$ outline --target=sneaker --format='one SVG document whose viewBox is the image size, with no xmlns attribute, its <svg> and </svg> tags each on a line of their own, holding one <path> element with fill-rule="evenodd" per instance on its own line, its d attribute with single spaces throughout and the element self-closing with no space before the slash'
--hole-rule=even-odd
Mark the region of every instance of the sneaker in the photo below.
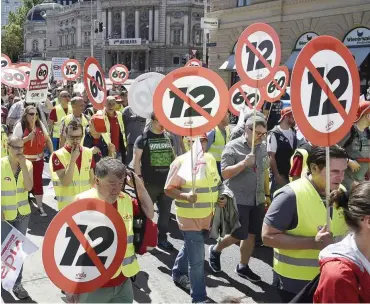
<svg viewBox="0 0 370 304">
<path fill-rule="evenodd" d="M 175 284 L 179 285 L 182 288 L 187 290 L 191 290 L 189 289 L 191 288 L 190 281 L 187 275 L 183 275 L 178 278 L 180 279 L 174 279 Z"/>
<path fill-rule="evenodd" d="M 39 213 L 41 217 L 46 217 L 47 215 L 43 208 L 44 207 L 39 207 L 38 209 L 38 213 Z"/>
<path fill-rule="evenodd" d="M 256 274 L 250 269 L 248 265 L 244 265 L 241 267 L 240 268 L 240 264 L 238 264 L 235 271 L 238 275 L 242 277 L 247 279 L 252 282 L 259 282 L 261 281 L 261 277 Z"/>
<path fill-rule="evenodd" d="M 27 291 L 26 291 L 22 285 L 23 284 L 20 284 L 18 285 L 13 288 L 13 292 L 15 296 L 19 299 L 25 299 L 29 297 L 29 295 Z"/>
<path fill-rule="evenodd" d="M 221 266 L 220 259 L 221 253 L 214 251 L 214 249 L 215 245 L 211 245 L 209 248 L 209 265 L 212 270 L 212 271 L 216 273 L 221 272 Z"/>
<path fill-rule="evenodd" d="M 166 240 L 164 241 L 159 241 L 157 245 L 157 247 L 161 249 L 166 251 L 167 250 L 174 250 L 174 246 L 169 242 Z"/>
</svg>

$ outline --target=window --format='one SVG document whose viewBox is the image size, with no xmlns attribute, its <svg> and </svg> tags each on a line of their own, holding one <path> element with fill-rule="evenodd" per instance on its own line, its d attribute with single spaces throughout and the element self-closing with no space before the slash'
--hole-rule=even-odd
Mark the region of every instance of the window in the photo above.
<svg viewBox="0 0 370 304">
<path fill-rule="evenodd" d="M 5 6 L 5 12 L 10 12 L 10 6 Z"/>
<path fill-rule="evenodd" d="M 52 40 L 49 41 L 49 45 L 51 48 L 52 44 Z"/>
<path fill-rule="evenodd" d="M 86 43 L 90 43 L 90 40 L 91 32 L 84 32 L 84 42 Z"/>
<path fill-rule="evenodd" d="M 69 45 L 68 34 L 66 34 L 65 37 L 65 45 Z"/>
<path fill-rule="evenodd" d="M 173 65 L 179 65 L 180 63 L 180 57 L 178 56 L 174 56 L 173 59 Z"/>
<path fill-rule="evenodd" d="M 71 35 L 71 45 L 74 45 L 75 43 L 75 35 L 73 32 Z"/>
<path fill-rule="evenodd" d="M 59 46 L 63 46 L 62 36 L 59 36 Z"/>
<path fill-rule="evenodd" d="M 250 5 L 250 0 L 237 0 L 237 7 L 240 7 Z"/>
<path fill-rule="evenodd" d="M 181 40 L 180 41 L 181 37 L 180 39 L 181 35 L 181 30 L 179 29 L 175 29 L 174 31 L 173 29 L 174 35 L 173 45 L 174 44 L 180 44 Z"/>
<path fill-rule="evenodd" d="M 37 52 L 39 51 L 38 44 L 39 46 L 39 41 L 37 40 L 33 40 L 32 45 L 32 51 Z"/>
</svg>

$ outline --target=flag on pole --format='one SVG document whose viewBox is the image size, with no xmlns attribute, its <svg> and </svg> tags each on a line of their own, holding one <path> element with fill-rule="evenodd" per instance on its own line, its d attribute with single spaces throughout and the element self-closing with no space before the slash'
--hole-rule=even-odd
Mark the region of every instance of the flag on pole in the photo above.
<svg viewBox="0 0 370 304">
<path fill-rule="evenodd" d="M 27 256 L 37 251 L 38 247 L 19 231 L 12 226 L 6 221 L 1 221 L 1 239 L 2 243 L 1 248 L 1 283 L 3 288 L 8 291 L 12 290 L 14 286 L 19 274 L 23 264 Z"/>
<path fill-rule="evenodd" d="M 188 181 L 192 180 L 192 176 L 195 176 L 195 180 L 199 180 L 205 178 L 206 162 L 204 156 L 204 154 L 199 137 L 197 137 L 192 146 L 193 154 L 190 150 L 186 152 L 184 161 L 178 172 L 178 176 Z M 191 156 L 193 156 L 193 162 L 192 162 Z M 192 163 L 193 163 L 193 169 L 192 167 Z"/>
</svg>

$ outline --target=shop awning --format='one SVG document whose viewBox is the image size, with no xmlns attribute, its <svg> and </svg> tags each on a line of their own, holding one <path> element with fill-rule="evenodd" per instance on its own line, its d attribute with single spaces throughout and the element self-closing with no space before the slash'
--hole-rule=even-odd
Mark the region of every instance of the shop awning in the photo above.
<svg viewBox="0 0 370 304">
<path fill-rule="evenodd" d="M 349 49 L 355 58 L 356 63 L 359 68 L 361 65 L 367 57 L 369 55 L 370 51 L 370 47 L 357 47 L 353 48 L 349 48 Z"/>
<path fill-rule="evenodd" d="M 296 60 L 300 51 L 293 51 L 285 63 L 285 66 L 287 66 L 289 70 L 292 70 L 294 66 Z"/>
<path fill-rule="evenodd" d="M 235 54 L 231 54 L 225 62 L 221 65 L 219 69 L 221 70 L 230 71 L 234 71 L 236 70 L 235 61 Z"/>
</svg>

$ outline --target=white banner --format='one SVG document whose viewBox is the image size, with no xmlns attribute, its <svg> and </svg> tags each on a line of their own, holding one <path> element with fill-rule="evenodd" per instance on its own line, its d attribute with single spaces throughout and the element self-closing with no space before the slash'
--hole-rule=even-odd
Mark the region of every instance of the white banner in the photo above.
<svg viewBox="0 0 370 304">
<path fill-rule="evenodd" d="M 17 279 L 20 271 L 25 260 L 27 256 L 37 251 L 38 247 L 25 236 L 20 232 L 5 221 L 2 221 L 1 224 L 2 235 L 1 256 L 1 283 L 3 288 L 8 291 L 12 290 Z"/>
<path fill-rule="evenodd" d="M 47 61 L 31 60 L 31 70 L 29 80 L 29 85 L 26 97 L 26 103 L 37 103 L 45 101 L 48 91 L 48 86 L 51 73 L 51 61 Z"/>
<path fill-rule="evenodd" d="M 202 17 L 201 20 L 201 28 L 204 29 L 217 29 L 219 26 L 219 22 L 217 18 L 206 18 Z"/>
<path fill-rule="evenodd" d="M 141 38 L 127 38 L 123 39 L 109 39 L 109 45 L 141 45 L 142 41 Z"/>
<path fill-rule="evenodd" d="M 62 75 L 61 69 L 62 65 L 65 61 L 69 59 L 70 58 L 53 57 L 52 60 L 52 69 L 53 73 L 54 81 L 56 80 L 57 81 L 64 80 L 63 76 Z"/>
</svg>

